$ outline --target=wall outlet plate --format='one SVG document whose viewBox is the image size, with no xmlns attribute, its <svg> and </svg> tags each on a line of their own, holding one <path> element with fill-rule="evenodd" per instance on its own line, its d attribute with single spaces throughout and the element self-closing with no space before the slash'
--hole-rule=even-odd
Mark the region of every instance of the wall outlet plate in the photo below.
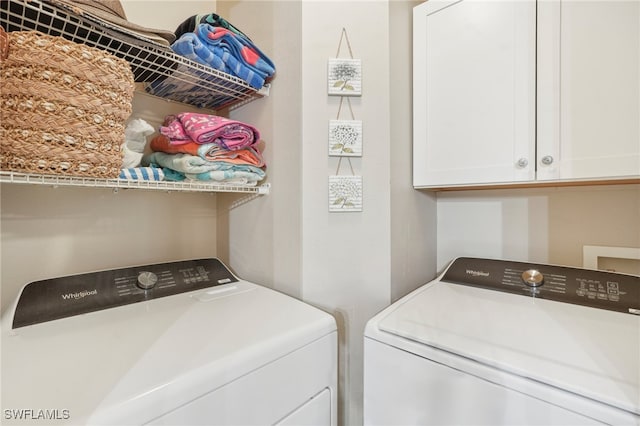
<svg viewBox="0 0 640 426">
<path fill-rule="evenodd" d="M 583 267 L 587 269 L 601 270 L 631 274 L 640 275 L 640 248 L 628 247 L 592 246 L 583 246 Z"/>
</svg>

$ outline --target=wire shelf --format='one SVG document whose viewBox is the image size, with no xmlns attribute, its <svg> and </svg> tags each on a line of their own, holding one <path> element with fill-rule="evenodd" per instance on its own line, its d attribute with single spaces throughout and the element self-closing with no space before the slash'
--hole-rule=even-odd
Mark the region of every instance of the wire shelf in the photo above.
<svg viewBox="0 0 640 426">
<path fill-rule="evenodd" d="M 0 23 L 7 32 L 35 30 L 53 36 L 59 36 L 77 43 L 81 43 L 104 50 L 129 62 L 136 82 L 142 83 L 145 91 L 157 97 L 212 110 L 233 109 L 269 94 L 269 84 L 257 91 L 241 79 L 195 62 L 174 53 L 170 48 L 89 15 L 79 14 L 72 7 L 35 0 L 0 0 Z"/>
<path fill-rule="evenodd" d="M 138 189 L 187 192 L 222 192 L 249 193 L 261 195 L 268 195 L 270 188 L 270 184 L 263 184 L 259 186 L 247 186 L 218 184 L 206 182 L 200 182 L 191 180 L 178 182 L 166 181 L 152 181 L 117 179 L 105 179 L 84 177 L 30 174 L 5 171 L 0 171 L 0 183 L 9 183 L 43 185 L 58 187 L 80 187 L 122 189 Z"/>
</svg>

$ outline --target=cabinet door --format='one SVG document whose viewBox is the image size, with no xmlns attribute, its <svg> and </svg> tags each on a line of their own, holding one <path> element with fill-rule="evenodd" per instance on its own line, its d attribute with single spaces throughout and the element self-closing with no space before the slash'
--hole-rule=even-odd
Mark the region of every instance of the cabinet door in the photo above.
<svg viewBox="0 0 640 426">
<path fill-rule="evenodd" d="M 536 3 L 528 0 L 502 1 L 465 0 L 457 1 L 431 0 L 414 8 L 414 136 L 413 166 L 414 186 L 419 187 L 521 181 L 533 180 L 535 176 L 535 103 Z"/>
<path fill-rule="evenodd" d="M 640 175 L 640 0 L 555 1 L 538 2 L 538 180 L 601 178 Z"/>
</svg>

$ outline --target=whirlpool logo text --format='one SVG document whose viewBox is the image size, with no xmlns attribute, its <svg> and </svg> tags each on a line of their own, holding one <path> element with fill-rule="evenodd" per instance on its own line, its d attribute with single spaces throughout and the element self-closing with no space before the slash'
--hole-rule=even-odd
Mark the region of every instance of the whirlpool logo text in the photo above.
<svg viewBox="0 0 640 426">
<path fill-rule="evenodd" d="M 470 275 L 476 277 L 487 277 L 490 275 L 489 272 L 479 271 L 468 269 L 466 271 L 467 276 L 468 275 Z"/>
<path fill-rule="evenodd" d="M 76 300 L 81 299 L 88 296 L 94 296 L 98 293 L 97 289 L 92 289 L 94 290 L 87 290 L 79 292 L 63 294 L 61 296 L 63 300 L 72 300 L 70 299 Z"/>
</svg>

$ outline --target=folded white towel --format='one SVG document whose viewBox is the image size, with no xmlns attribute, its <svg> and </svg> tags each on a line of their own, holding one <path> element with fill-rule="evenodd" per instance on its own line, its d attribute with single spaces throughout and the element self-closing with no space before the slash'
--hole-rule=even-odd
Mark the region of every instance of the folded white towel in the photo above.
<svg viewBox="0 0 640 426">
<path fill-rule="evenodd" d="M 131 119 L 125 129 L 125 142 L 122 146 L 123 156 L 123 161 L 122 168 L 134 168 L 140 166 L 141 159 L 147 142 L 147 136 L 154 133 L 154 128 L 144 120 L 140 119 Z"/>
</svg>

